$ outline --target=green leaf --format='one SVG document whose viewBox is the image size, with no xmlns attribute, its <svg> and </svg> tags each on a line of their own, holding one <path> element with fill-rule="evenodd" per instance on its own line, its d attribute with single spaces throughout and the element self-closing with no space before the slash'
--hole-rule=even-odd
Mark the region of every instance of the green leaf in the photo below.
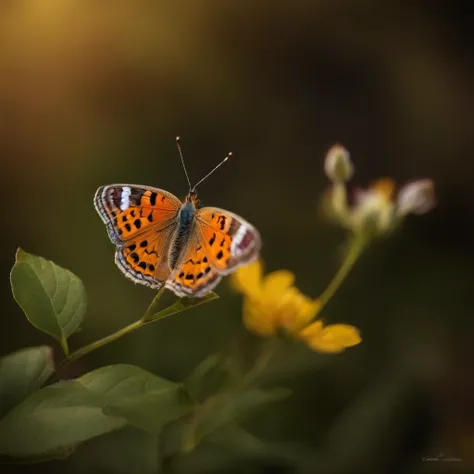
<svg viewBox="0 0 474 474">
<path fill-rule="evenodd" d="M 78 381 L 58 382 L 34 393 L 10 411 L 0 423 L 0 454 L 17 457 L 29 457 L 51 452 L 63 447 L 67 447 L 126 425 L 126 419 L 109 416 L 103 413 L 103 401 L 100 395 L 89 390 Z"/>
<path fill-rule="evenodd" d="M 42 385 L 54 370 L 54 365 L 51 348 L 47 346 L 40 346 L 26 348 L 8 355 L 0 359 L 0 418 L 4 416 L 7 412 Z"/>
<path fill-rule="evenodd" d="M 86 295 L 84 287 L 80 279 L 71 272 L 46 259 L 29 254 L 18 248 L 15 263 L 11 272 L 11 282 L 14 298 L 22 309 L 30 322 L 37 328 L 49 334 L 60 342 L 67 353 L 66 339 L 78 329 L 83 320 L 86 309 Z"/>
<path fill-rule="evenodd" d="M 236 381 L 240 371 L 236 360 L 229 357 L 224 357 L 219 354 L 212 354 L 203 360 L 191 373 L 183 383 L 192 399 L 197 402 L 202 402 L 210 396 L 227 387 L 231 384 Z"/>
<path fill-rule="evenodd" d="M 123 416 L 130 424 L 151 434 L 158 434 L 164 425 L 184 415 L 190 411 L 192 406 L 181 385 L 167 391 L 145 393 L 140 396 L 132 399 L 124 400 L 119 404 L 108 406 L 104 409 L 105 413 L 118 416 Z"/>
<path fill-rule="evenodd" d="M 129 423 L 150 433 L 154 434 L 158 433 L 163 425 L 187 413 L 191 408 L 191 404 L 182 384 L 174 383 L 156 376 L 140 368 L 131 365 L 121 364 L 95 370 L 77 379 L 90 390 L 102 395 L 104 403 L 104 413 L 124 417 Z"/>
<path fill-rule="evenodd" d="M 21 458 L 17 458 L 5 456 L 0 455 L 0 464 L 29 464 L 40 463 L 53 460 L 60 460 L 65 459 L 70 456 L 76 451 L 77 445 L 73 445 L 71 446 L 67 446 L 43 453 L 35 455 L 27 456 Z"/>
<path fill-rule="evenodd" d="M 191 421 L 190 428 L 184 438 L 183 447 L 183 452 L 188 452 L 194 449 L 203 437 L 207 436 L 222 427 L 242 417 L 247 416 L 253 412 L 273 402 L 279 401 L 289 396 L 291 392 L 287 389 L 278 388 L 269 390 L 257 389 L 248 389 L 244 391 L 224 394 L 208 400 L 197 412 L 194 421 Z"/>
<path fill-rule="evenodd" d="M 88 373 L 76 380 L 60 382 L 35 392 L 14 408 L 0 422 L 0 455 L 28 458 L 44 455 L 48 458 L 83 441 L 122 427 L 128 423 L 152 433 L 157 433 L 164 424 L 184 414 L 191 409 L 191 405 L 181 385 L 160 378 L 138 367 L 120 364 L 101 368 Z"/>
<path fill-rule="evenodd" d="M 165 318 L 172 315 L 192 308 L 209 302 L 220 297 L 216 293 L 212 292 L 201 298 L 189 298 L 185 297 L 181 298 L 169 307 L 155 313 L 158 300 L 161 295 L 159 294 L 151 304 L 144 316 L 142 321 L 149 322 Z"/>
</svg>

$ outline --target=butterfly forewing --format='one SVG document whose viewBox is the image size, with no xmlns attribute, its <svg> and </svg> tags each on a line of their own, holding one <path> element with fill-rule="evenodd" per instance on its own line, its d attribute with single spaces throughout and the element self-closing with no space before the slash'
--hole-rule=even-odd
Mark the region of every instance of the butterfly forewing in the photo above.
<svg viewBox="0 0 474 474">
<path fill-rule="evenodd" d="M 170 272 L 168 261 L 168 252 L 177 224 L 177 216 L 181 204 L 180 200 L 170 193 L 160 189 L 144 186 L 118 184 L 101 187 L 97 190 L 94 201 L 95 206 L 99 214 L 106 225 L 111 241 L 117 245 L 115 260 L 120 270 L 133 281 L 147 285 L 153 288 L 160 288 L 168 277 Z"/>
<path fill-rule="evenodd" d="M 200 234 L 199 239 L 209 260 L 210 265 L 220 274 L 227 274 L 233 271 L 237 266 L 251 262 L 255 258 L 256 258 L 261 247 L 261 240 L 258 231 L 251 225 L 239 216 L 219 208 L 205 207 L 197 211 L 196 218 L 198 225 L 197 230 Z"/>
<path fill-rule="evenodd" d="M 176 221 L 181 202 L 177 197 L 163 190 L 146 186 L 118 184 L 99 187 L 93 200 L 97 211 L 106 225 L 111 242 L 118 244 L 133 239 L 138 235 L 145 233 L 151 229 L 157 231 L 166 227 Z"/>
</svg>

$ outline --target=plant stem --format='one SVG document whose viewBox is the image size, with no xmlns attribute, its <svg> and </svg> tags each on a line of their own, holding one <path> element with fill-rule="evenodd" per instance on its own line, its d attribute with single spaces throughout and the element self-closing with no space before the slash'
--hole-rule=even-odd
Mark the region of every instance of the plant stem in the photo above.
<svg viewBox="0 0 474 474">
<path fill-rule="evenodd" d="M 365 248 L 366 240 L 361 237 L 354 238 L 345 258 L 340 268 L 329 284 L 321 295 L 319 299 L 320 302 L 319 311 L 320 312 L 333 296 L 344 280 Z"/>
<path fill-rule="evenodd" d="M 71 353 L 69 353 L 66 339 L 65 341 L 60 341 L 66 356 L 64 360 L 58 364 L 57 369 L 53 373 L 46 381 L 44 385 L 46 385 L 56 380 L 59 373 L 64 367 L 88 354 L 93 351 L 102 347 L 154 321 L 148 318 L 157 310 L 158 303 L 165 290 L 164 285 L 157 293 L 153 301 L 143 316 L 138 320 L 126 326 L 111 334 L 89 344 Z"/>
<path fill-rule="evenodd" d="M 254 364 L 247 373 L 244 377 L 240 386 L 239 389 L 244 389 L 249 385 L 264 371 L 275 354 L 277 349 L 278 343 L 278 338 L 274 337 L 264 342 L 262 349 L 260 353 L 256 359 Z"/>
<path fill-rule="evenodd" d="M 59 342 L 60 342 L 60 344 L 66 357 L 70 356 L 69 355 L 69 349 L 67 339 L 63 336 L 62 336 Z"/>
<path fill-rule="evenodd" d="M 68 364 L 103 346 L 120 338 L 125 335 L 130 333 L 140 328 L 146 324 L 142 319 L 140 319 L 121 329 L 112 334 L 109 335 L 91 343 L 73 352 L 67 356 L 66 360 Z"/>
</svg>

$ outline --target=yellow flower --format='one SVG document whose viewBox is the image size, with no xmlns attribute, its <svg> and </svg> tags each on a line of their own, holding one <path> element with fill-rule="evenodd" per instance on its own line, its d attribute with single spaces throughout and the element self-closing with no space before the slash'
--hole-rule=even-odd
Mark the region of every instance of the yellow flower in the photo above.
<svg viewBox="0 0 474 474">
<path fill-rule="evenodd" d="M 358 329 L 352 326 L 344 324 L 334 324 L 324 327 L 322 321 L 316 321 L 308 326 L 299 333 L 299 338 L 315 351 L 330 353 L 338 353 L 349 347 L 357 345 L 362 341 Z"/>
<path fill-rule="evenodd" d="M 347 347 L 358 344 L 361 340 L 357 329 L 351 326 L 343 325 L 331 325 L 324 328 L 320 321 L 310 324 L 316 316 L 320 306 L 319 300 L 310 298 L 301 293 L 293 284 L 295 277 L 291 272 L 284 270 L 278 270 L 263 277 L 263 267 L 261 261 L 256 261 L 246 266 L 239 268 L 232 277 L 232 285 L 236 291 L 244 294 L 243 322 L 248 330 L 264 337 L 275 335 L 278 330 L 283 330 L 294 337 L 304 342 L 311 348 L 320 352 L 340 352 Z"/>
</svg>

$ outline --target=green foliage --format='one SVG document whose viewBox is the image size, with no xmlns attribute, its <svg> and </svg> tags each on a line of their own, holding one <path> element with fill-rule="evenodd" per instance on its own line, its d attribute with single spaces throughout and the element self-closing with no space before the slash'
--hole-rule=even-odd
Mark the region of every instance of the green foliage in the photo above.
<svg viewBox="0 0 474 474">
<path fill-rule="evenodd" d="M 15 264 L 11 272 L 11 282 L 13 294 L 17 302 L 24 312 L 29 321 L 37 328 L 49 334 L 61 343 L 67 354 L 67 348 L 66 339 L 80 327 L 86 311 L 86 295 L 84 287 L 80 279 L 71 272 L 43 258 L 31 255 L 18 248 Z"/>
<path fill-rule="evenodd" d="M 163 424 L 185 413 L 190 409 L 190 405 L 183 393 L 182 386 L 162 379 L 137 367 L 126 365 L 115 365 L 94 370 L 75 380 L 59 382 L 35 392 L 10 411 L 0 423 L 0 453 L 9 456 L 31 456 L 58 450 L 130 424 L 143 428 L 144 424 L 149 431 L 158 432 Z M 148 412 L 149 418 L 145 420 Z"/>
<path fill-rule="evenodd" d="M 0 359 L 0 418 L 5 415 L 8 411 L 41 386 L 54 371 L 54 364 L 52 356 L 52 348 L 45 346 L 33 347 L 23 349 L 8 355 Z"/>
<path fill-rule="evenodd" d="M 182 449 L 186 452 L 193 450 L 202 439 L 219 429 L 227 425 L 235 420 L 243 418 L 273 402 L 281 401 L 292 393 L 289 390 L 280 388 L 267 390 L 252 388 L 236 390 L 209 398 L 200 408 L 197 412 L 184 438 Z"/>
<path fill-rule="evenodd" d="M 241 370 L 236 361 L 230 357 L 224 357 L 219 354 L 211 354 L 200 363 L 191 373 L 184 382 L 186 389 L 193 400 L 197 402 L 202 402 L 212 395 L 232 385 L 238 378 Z"/>
<path fill-rule="evenodd" d="M 103 405 L 101 397 L 76 381 L 68 381 L 58 383 L 36 392 L 10 411 L 0 423 L 0 454 L 12 456 L 28 456 L 40 454 L 62 447 L 72 445 L 126 425 L 126 420 L 106 415 L 102 412 Z"/>
<path fill-rule="evenodd" d="M 92 391 L 100 393 L 103 398 L 104 413 L 125 418 L 128 423 L 151 433 L 155 434 L 159 432 L 164 424 L 187 413 L 191 408 L 191 403 L 181 383 L 174 383 L 154 375 L 140 368 L 129 365 L 122 364 L 113 366 L 104 367 L 85 374 L 78 380 Z"/>
<path fill-rule="evenodd" d="M 55 368 L 51 348 L 46 346 L 27 348 L 4 357 L 0 362 L 0 456 L 4 459 L 18 458 L 26 462 L 33 462 L 64 458 L 72 454 L 81 442 L 127 426 L 132 426 L 155 436 L 159 434 L 164 426 L 175 421 L 180 433 L 175 452 L 188 451 L 194 448 L 202 438 L 231 423 L 234 419 L 270 402 L 283 398 L 288 392 L 256 390 L 239 384 L 242 374 L 234 359 L 215 354 L 204 360 L 182 384 L 163 379 L 135 366 L 123 364 L 108 366 L 91 371 L 76 379 L 49 384 L 63 367 L 96 349 L 150 323 L 206 303 L 219 297 L 213 292 L 202 298 L 182 298 L 165 309 L 158 308 L 164 288 L 159 291 L 143 317 L 115 333 L 93 342 L 69 354 L 67 339 L 83 322 L 86 309 L 86 294 L 81 280 L 72 273 L 43 258 L 31 255 L 19 249 L 11 275 L 12 292 L 17 302 L 32 325 L 58 339 L 67 357 Z"/>
</svg>

